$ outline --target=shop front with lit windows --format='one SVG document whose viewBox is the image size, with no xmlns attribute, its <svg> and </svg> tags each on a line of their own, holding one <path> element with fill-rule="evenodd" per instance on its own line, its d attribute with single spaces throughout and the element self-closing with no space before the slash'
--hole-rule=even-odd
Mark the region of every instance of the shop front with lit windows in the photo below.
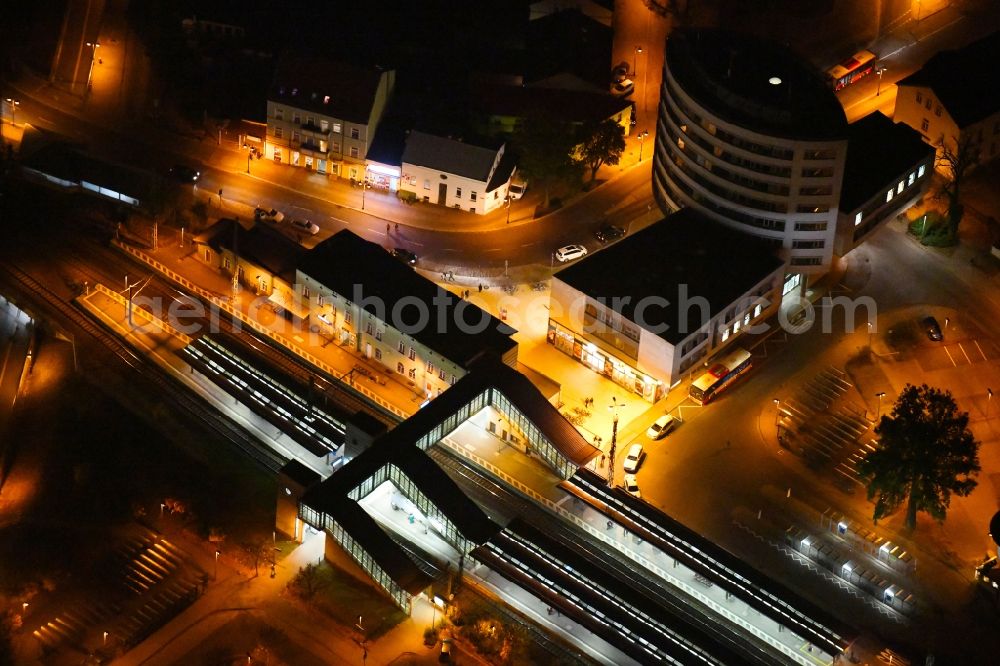
<svg viewBox="0 0 1000 666">
<path fill-rule="evenodd" d="M 578 361 L 589 369 L 613 381 L 619 385 L 651 402 L 656 402 L 666 395 L 667 387 L 663 382 L 641 371 L 577 335 L 573 331 L 550 319 L 547 337 L 547 341 L 559 350 Z"/>
</svg>

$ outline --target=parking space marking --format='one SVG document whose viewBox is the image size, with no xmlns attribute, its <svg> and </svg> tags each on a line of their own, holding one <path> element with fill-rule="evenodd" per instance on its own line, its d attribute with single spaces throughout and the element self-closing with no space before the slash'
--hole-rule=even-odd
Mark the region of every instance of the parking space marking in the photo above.
<svg viewBox="0 0 1000 666">
<path fill-rule="evenodd" d="M 950 352 L 947 346 L 943 347 L 943 348 L 948 358 L 951 362 L 953 366 L 957 367 L 958 364 L 956 362 L 954 358 Z"/>
<path fill-rule="evenodd" d="M 969 354 L 964 345 L 960 342 L 958 345 L 962 351 L 969 363 L 969 364 L 978 363 L 979 359 L 973 361 Z"/>
</svg>

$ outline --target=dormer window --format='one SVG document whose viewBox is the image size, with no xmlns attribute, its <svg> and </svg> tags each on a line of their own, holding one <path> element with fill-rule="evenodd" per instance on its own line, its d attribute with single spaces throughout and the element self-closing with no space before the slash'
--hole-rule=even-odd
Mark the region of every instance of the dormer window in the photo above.
<svg viewBox="0 0 1000 666">
<path fill-rule="evenodd" d="M 297 96 L 298 92 L 298 89 L 296 88 L 292 88 L 291 95 L 293 96 Z"/>
<path fill-rule="evenodd" d="M 323 103 L 325 104 L 329 104 L 330 100 L 330 96 L 329 95 L 325 95 L 327 96 L 324 96 L 324 100 Z"/>
</svg>

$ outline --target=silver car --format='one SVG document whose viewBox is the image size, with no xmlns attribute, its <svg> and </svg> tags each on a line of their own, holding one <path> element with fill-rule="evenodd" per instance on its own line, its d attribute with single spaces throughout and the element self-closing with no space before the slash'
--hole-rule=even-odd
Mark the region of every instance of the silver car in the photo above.
<svg viewBox="0 0 1000 666">
<path fill-rule="evenodd" d="M 571 244 L 558 249 L 555 254 L 557 260 L 561 262 L 568 262 L 582 257 L 587 254 L 586 248 L 578 244 Z"/>
</svg>

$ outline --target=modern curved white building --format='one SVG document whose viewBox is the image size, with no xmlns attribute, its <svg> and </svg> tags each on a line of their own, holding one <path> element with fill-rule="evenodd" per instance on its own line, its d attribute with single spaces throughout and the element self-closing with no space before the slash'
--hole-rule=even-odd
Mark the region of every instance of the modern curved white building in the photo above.
<svg viewBox="0 0 1000 666">
<path fill-rule="evenodd" d="M 690 206 L 725 224 L 764 239 L 783 250 L 789 267 L 784 292 L 790 293 L 803 282 L 802 277 L 825 274 L 831 264 L 847 145 L 847 120 L 840 105 L 817 71 L 785 47 L 745 35 L 715 29 L 678 29 L 668 38 L 661 91 L 653 175 L 654 194 L 667 212 Z"/>
</svg>

